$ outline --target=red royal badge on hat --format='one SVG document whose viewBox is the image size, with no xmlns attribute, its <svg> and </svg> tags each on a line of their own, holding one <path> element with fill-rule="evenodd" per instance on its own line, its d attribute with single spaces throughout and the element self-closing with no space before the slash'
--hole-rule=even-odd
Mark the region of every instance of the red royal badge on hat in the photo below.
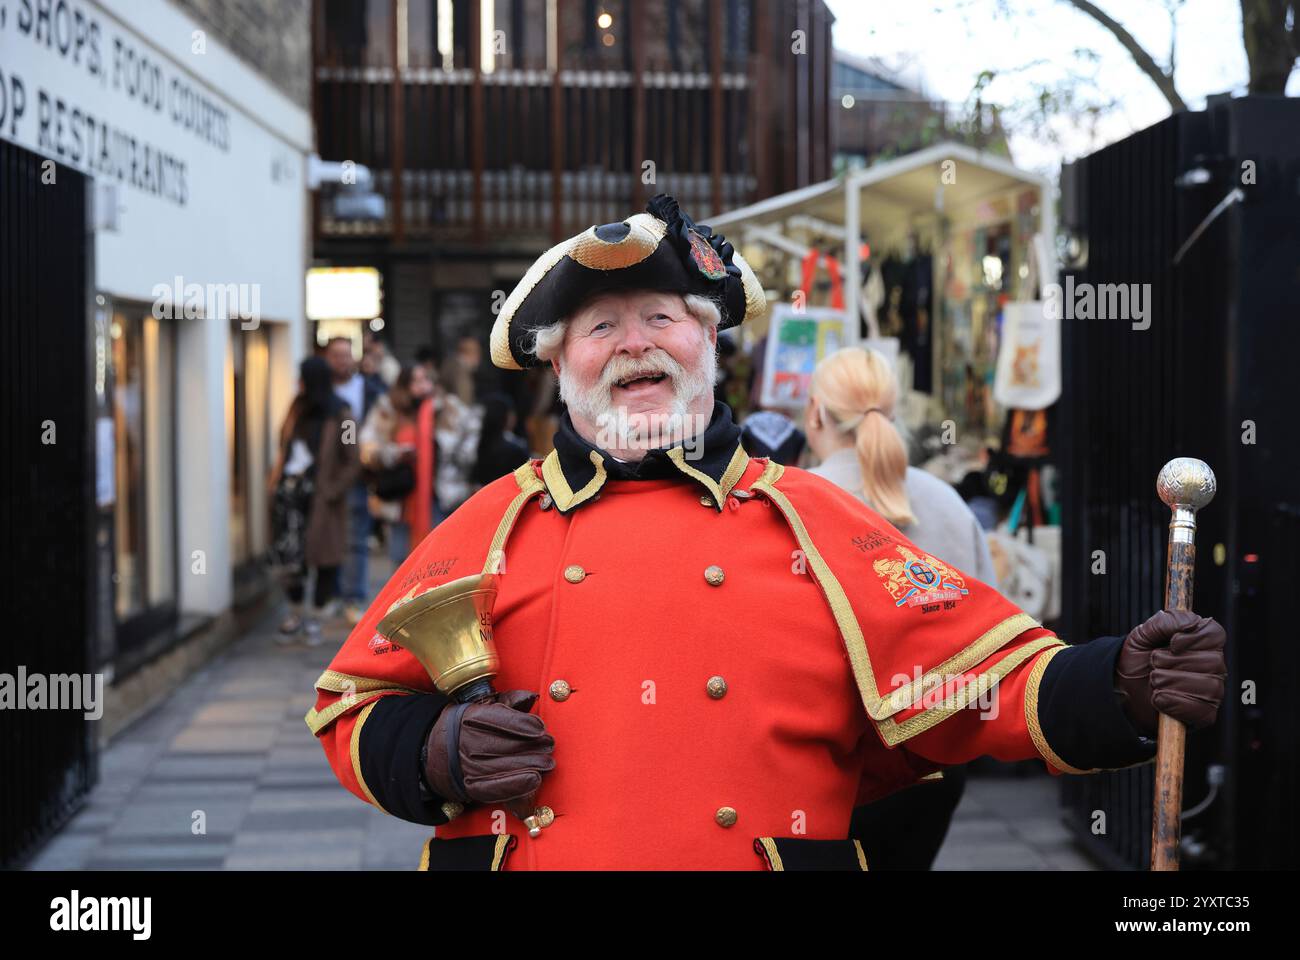
<svg viewBox="0 0 1300 960">
<path fill-rule="evenodd" d="M 699 270 L 704 276 L 712 280 L 720 280 L 727 276 L 726 267 L 716 250 L 701 236 L 694 230 L 688 231 L 691 250 L 691 257 Z"/>
</svg>

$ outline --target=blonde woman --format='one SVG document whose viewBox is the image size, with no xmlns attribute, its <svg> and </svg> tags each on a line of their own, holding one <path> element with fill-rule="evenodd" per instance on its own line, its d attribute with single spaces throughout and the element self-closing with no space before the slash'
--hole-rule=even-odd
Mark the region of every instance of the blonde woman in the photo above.
<svg viewBox="0 0 1300 960">
<path fill-rule="evenodd" d="M 899 385 L 887 360 L 876 351 L 846 347 L 825 358 L 814 370 L 805 418 L 808 445 L 822 463 L 811 470 L 856 496 L 905 533 L 918 547 L 956 566 L 963 573 L 996 587 L 996 578 L 986 539 L 974 514 L 950 485 L 925 471 L 909 466 L 906 446 L 893 421 Z M 860 842 L 873 869 L 928 870 L 933 864 L 964 788 L 965 768 L 949 766 L 940 782 L 918 785 L 854 810 L 849 835 Z"/>
<path fill-rule="evenodd" d="M 996 577 L 986 538 L 977 518 L 951 485 L 927 472 L 908 465 L 907 448 L 893 421 L 899 385 L 887 360 L 875 350 L 846 347 L 825 358 L 814 370 L 804 422 L 809 447 L 822 463 L 811 470 L 858 497 L 905 533 L 917 545 L 983 582 L 996 586 Z"/>
</svg>

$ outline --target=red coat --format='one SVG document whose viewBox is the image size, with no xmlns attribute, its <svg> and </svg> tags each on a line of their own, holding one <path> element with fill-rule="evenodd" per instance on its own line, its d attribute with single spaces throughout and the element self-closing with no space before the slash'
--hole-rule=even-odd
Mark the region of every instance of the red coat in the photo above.
<svg viewBox="0 0 1300 960">
<path fill-rule="evenodd" d="M 1034 707 L 1038 678 L 1063 643 L 994 590 L 929 556 L 856 498 L 809 472 L 746 456 L 742 449 L 721 486 L 686 476 L 674 480 L 605 481 L 596 499 L 566 514 L 542 507 L 550 498 L 565 508 L 577 497 L 551 462 L 533 461 L 483 489 L 435 529 L 395 574 L 318 682 L 318 705 L 307 717 L 343 786 L 372 803 L 358 754 L 361 727 L 375 699 L 433 689 L 416 658 L 375 634 L 375 625 L 397 598 L 486 569 L 494 543 L 505 550 L 493 628 L 502 666 L 495 688 L 541 691 L 536 710 L 555 739 L 555 770 L 546 775 L 537 801 L 556 817 L 537 840 L 503 810 L 472 806 L 438 830 L 424 856 L 446 839 L 508 833 L 517 839 L 498 843 L 494 865 L 507 869 L 622 868 L 779 868 L 777 852 L 817 838 L 845 844 L 853 806 L 903 788 L 939 770 L 986 754 L 1004 760 L 1042 757 L 1054 773 L 1068 768 L 1043 740 Z M 562 679 L 572 690 L 563 700 L 548 693 Z M 982 687 L 988 709 L 971 709 Z"/>
</svg>

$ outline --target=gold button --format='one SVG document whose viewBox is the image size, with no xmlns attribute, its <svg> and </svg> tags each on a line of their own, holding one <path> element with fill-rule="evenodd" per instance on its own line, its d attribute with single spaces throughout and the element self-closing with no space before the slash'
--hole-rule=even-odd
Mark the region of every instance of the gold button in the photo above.
<svg viewBox="0 0 1300 960">
<path fill-rule="evenodd" d="M 734 808 L 727 806 L 723 806 L 718 809 L 715 815 L 715 821 L 724 828 L 728 828 L 734 825 L 737 821 L 738 817 L 737 812 Z"/>
<path fill-rule="evenodd" d="M 707 507 L 714 507 L 714 500 L 708 495 L 702 495 L 699 499 L 700 505 Z"/>
<path fill-rule="evenodd" d="M 441 810 L 448 820 L 453 820 L 464 812 L 464 806 L 460 803 L 452 801 L 448 801 L 442 805 Z"/>
<path fill-rule="evenodd" d="M 723 677 L 714 675 L 707 680 L 706 688 L 709 696 L 714 699 L 721 699 L 727 693 L 727 684 Z"/>
<path fill-rule="evenodd" d="M 539 505 L 541 510 L 545 511 L 550 509 L 553 503 L 553 499 L 549 493 L 545 493 L 540 499 Z"/>
<path fill-rule="evenodd" d="M 724 571 L 719 565 L 710 565 L 704 572 L 704 576 L 706 580 L 710 585 L 717 586 L 722 584 L 724 579 Z"/>
<path fill-rule="evenodd" d="M 554 811 L 548 806 L 540 806 L 534 811 L 534 815 L 537 819 L 539 825 L 543 828 L 550 826 L 554 822 L 555 816 Z"/>
<path fill-rule="evenodd" d="M 564 576 L 567 581 L 575 584 L 580 582 L 585 578 L 586 573 L 582 566 L 574 564 L 565 568 L 564 572 Z"/>
<path fill-rule="evenodd" d="M 571 686 L 564 680 L 560 679 L 553 682 L 549 688 L 549 694 L 554 701 L 561 702 L 567 700 L 571 693 Z"/>
</svg>

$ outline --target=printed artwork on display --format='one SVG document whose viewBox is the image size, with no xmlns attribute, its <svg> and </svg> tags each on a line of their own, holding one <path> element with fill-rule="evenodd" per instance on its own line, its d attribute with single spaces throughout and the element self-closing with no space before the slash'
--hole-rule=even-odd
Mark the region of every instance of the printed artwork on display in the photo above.
<svg viewBox="0 0 1300 960">
<path fill-rule="evenodd" d="M 788 304 L 778 304 L 773 308 L 767 342 L 767 350 L 761 400 L 762 406 L 799 410 L 806 402 L 812 374 L 819 361 L 845 345 L 843 314 L 831 308 L 809 307 L 799 310 Z"/>
</svg>

